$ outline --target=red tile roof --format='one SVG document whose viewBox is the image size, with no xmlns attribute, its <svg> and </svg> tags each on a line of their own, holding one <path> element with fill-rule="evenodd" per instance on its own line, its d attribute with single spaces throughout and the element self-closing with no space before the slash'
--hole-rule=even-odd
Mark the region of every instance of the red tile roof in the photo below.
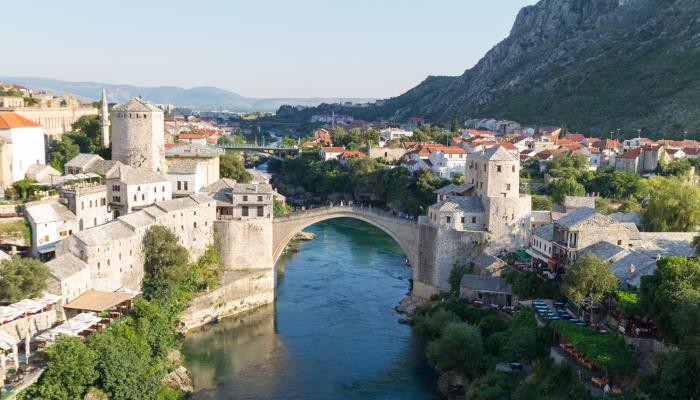
<svg viewBox="0 0 700 400">
<path fill-rule="evenodd" d="M 616 157 L 626 159 L 634 159 L 638 158 L 641 154 L 642 153 L 642 149 L 643 148 L 640 147 L 633 149 L 623 153 Z"/>
<path fill-rule="evenodd" d="M 0 112 L 0 129 L 8 129 L 24 127 L 37 127 L 41 125 L 22 116 L 13 112 Z"/>
<path fill-rule="evenodd" d="M 459 147 L 443 147 L 445 148 L 436 149 L 436 151 L 438 151 L 442 152 L 446 154 L 466 154 L 466 152 L 463 148 Z"/>
<path fill-rule="evenodd" d="M 321 150 L 327 153 L 341 153 L 345 152 L 345 149 L 342 147 L 321 147 Z"/>
<path fill-rule="evenodd" d="M 177 137 L 179 139 L 201 139 L 205 138 L 201 135 L 193 134 L 178 134 Z"/>
</svg>

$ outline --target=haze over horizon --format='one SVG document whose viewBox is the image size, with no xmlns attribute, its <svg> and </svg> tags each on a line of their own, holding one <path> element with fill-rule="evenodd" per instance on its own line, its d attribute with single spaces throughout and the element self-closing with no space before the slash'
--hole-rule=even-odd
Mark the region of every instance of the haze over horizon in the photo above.
<svg viewBox="0 0 700 400">
<path fill-rule="evenodd" d="M 8 15 L 31 15 L 31 29 L 27 29 L 27 18 L 15 18 L 4 21 L 7 32 L 22 32 L 21 44 L 0 68 L 0 76 L 29 76 L 74 81 L 88 81 L 141 86 L 220 87 L 248 97 L 366 97 L 385 98 L 400 95 L 430 75 L 459 75 L 474 64 L 494 45 L 507 36 L 518 11 L 537 0 L 470 1 L 444 0 L 430 3 L 417 0 L 373 2 L 364 0 L 349 3 L 303 0 L 294 4 L 267 0 L 254 3 L 209 1 L 194 7 L 181 0 L 175 1 L 167 8 L 128 0 L 106 11 L 87 1 L 78 1 L 70 7 L 53 2 L 45 2 L 41 5 L 15 2 L 4 5 Z M 57 44 L 56 40 L 70 43 L 69 47 Z"/>
</svg>

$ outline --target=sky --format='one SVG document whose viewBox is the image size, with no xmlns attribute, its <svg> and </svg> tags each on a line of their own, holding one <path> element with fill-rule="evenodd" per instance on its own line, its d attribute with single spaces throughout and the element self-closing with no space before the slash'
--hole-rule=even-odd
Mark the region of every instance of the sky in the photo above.
<svg viewBox="0 0 700 400">
<path fill-rule="evenodd" d="M 142 1 L 123 0 L 118 2 L 37 0 L 7 2 L 3 7 L 4 18 L 2 31 L 21 33 L 6 43 L 13 51 L 0 62 L 0 76 L 30 76 L 76 81 L 87 81 L 144 86 L 214 86 L 252 97 L 369 97 L 384 98 L 399 95 L 431 75 L 459 75 L 472 66 L 492 47 L 507 36 L 519 10 L 537 0 L 333 0 L 179 1 Z"/>
</svg>

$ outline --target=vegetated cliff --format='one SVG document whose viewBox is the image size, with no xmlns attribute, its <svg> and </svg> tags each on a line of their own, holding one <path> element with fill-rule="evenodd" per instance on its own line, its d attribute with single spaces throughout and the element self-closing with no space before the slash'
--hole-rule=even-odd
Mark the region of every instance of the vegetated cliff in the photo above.
<svg viewBox="0 0 700 400">
<path fill-rule="evenodd" d="M 412 116 L 423 116 L 432 121 L 447 123 L 453 119 L 492 117 L 516 120 L 522 123 L 548 125 L 564 123 L 571 129 L 578 129 L 585 133 L 606 133 L 618 127 L 632 133 L 643 127 L 651 136 L 672 133 L 682 134 L 683 130 L 700 130 L 700 2 L 693 0 L 542 0 L 535 5 L 523 8 L 518 15 L 509 36 L 489 51 L 474 67 L 457 77 L 430 77 L 414 88 L 371 109 L 342 109 L 362 117 L 391 117 L 400 122 Z"/>
</svg>

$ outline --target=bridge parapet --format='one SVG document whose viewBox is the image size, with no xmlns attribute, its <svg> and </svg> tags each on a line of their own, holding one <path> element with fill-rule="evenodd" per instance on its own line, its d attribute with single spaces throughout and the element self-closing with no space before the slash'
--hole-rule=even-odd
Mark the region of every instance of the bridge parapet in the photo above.
<svg viewBox="0 0 700 400">
<path fill-rule="evenodd" d="M 343 206 L 329 206 L 314 208 L 302 211 L 296 211 L 292 213 L 281 216 L 275 216 L 273 222 L 278 222 L 300 220 L 328 215 L 333 215 L 341 213 L 347 213 L 360 215 L 369 218 L 377 218 L 395 224 L 404 224 L 411 227 L 416 227 L 418 223 L 415 219 L 402 218 L 385 210 L 369 207 L 362 207 L 345 205 Z"/>
</svg>

